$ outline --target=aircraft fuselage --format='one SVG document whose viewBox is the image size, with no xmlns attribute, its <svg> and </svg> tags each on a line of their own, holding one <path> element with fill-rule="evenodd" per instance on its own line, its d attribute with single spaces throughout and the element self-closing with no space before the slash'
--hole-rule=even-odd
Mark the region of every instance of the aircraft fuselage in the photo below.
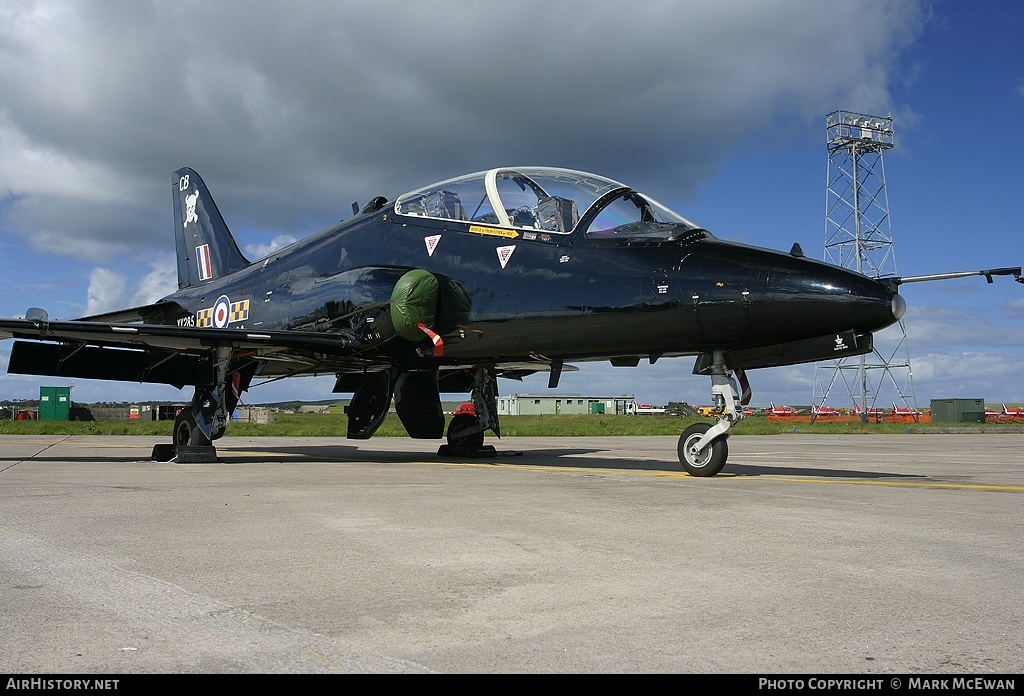
<svg viewBox="0 0 1024 696">
<path fill-rule="evenodd" d="M 537 355 L 568 360 L 696 354 L 712 346 L 725 350 L 752 348 L 848 331 L 871 332 L 893 323 L 901 300 L 884 284 L 845 269 L 775 251 L 726 242 L 709 236 L 682 240 L 589 239 L 584 235 L 527 239 L 522 233 L 449 221 L 407 219 L 385 208 L 325 230 L 232 274 L 175 293 L 168 297 L 187 310 L 185 315 L 159 317 L 159 323 L 261 330 L 296 330 L 351 333 L 365 346 L 379 345 L 397 361 L 410 365 L 423 362 L 407 341 L 394 341 L 386 306 L 398 276 L 417 267 L 460 282 L 471 300 L 469 314 L 445 335 L 444 363 L 502 359 L 525 359 Z"/>
</svg>

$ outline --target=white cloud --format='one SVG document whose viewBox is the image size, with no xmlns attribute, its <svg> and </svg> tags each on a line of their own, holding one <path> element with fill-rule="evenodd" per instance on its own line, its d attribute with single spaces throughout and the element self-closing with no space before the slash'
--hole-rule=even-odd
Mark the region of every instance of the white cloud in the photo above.
<svg viewBox="0 0 1024 696">
<path fill-rule="evenodd" d="M 178 289 L 177 282 L 177 269 L 175 260 L 172 255 L 167 255 L 163 260 L 151 262 L 151 270 L 139 282 L 131 298 L 131 303 L 135 306 L 150 304 L 172 293 Z"/>
<path fill-rule="evenodd" d="M 127 181 L 125 185 L 110 185 L 116 178 L 112 169 L 100 160 L 71 155 L 60 148 L 59 144 L 34 141 L 19 130 L 0 111 L 0 150 L 6 154 L 0 161 L 0 195 L 30 195 L 44 197 L 68 198 L 103 204 L 128 202 L 132 194 L 138 193 Z"/>
<path fill-rule="evenodd" d="M 1024 319 L 1024 298 L 1019 298 L 1008 302 L 1004 306 L 1007 314 L 1012 317 L 1018 319 Z"/>
<path fill-rule="evenodd" d="M 262 259 L 276 251 L 296 242 L 297 238 L 293 235 L 287 234 L 283 234 L 275 237 L 268 243 L 264 244 L 247 244 L 245 248 L 246 257 L 252 260 Z"/>
<path fill-rule="evenodd" d="M 94 268 L 90 273 L 87 297 L 86 315 L 98 314 L 152 303 L 177 290 L 177 275 L 173 257 L 167 258 L 149 263 L 151 269 L 133 287 L 129 287 L 128 278 L 122 273 L 101 267 Z"/>
<path fill-rule="evenodd" d="M 960 354 L 949 354 L 927 353 L 913 358 L 915 386 L 929 398 L 982 398 L 989 402 L 1015 402 L 1024 401 L 1024 383 L 1015 375 L 1016 361 L 999 354 L 974 351 Z"/>
<path fill-rule="evenodd" d="M 981 345 L 1017 352 L 1024 346 L 1024 326 L 1007 325 L 996 320 L 998 311 L 987 307 L 937 306 L 917 306 L 908 310 L 906 317 L 907 334 L 911 348 L 919 350 L 933 350 L 937 348 L 974 347 Z"/>
<path fill-rule="evenodd" d="M 86 315 L 97 314 L 124 308 L 124 300 L 127 290 L 127 281 L 123 274 L 106 268 L 98 267 L 91 270 L 87 298 Z"/>
</svg>

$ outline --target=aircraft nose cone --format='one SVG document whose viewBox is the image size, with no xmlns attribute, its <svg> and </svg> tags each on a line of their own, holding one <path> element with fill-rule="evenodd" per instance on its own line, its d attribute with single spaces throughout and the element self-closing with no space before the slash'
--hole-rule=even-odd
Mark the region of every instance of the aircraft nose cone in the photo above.
<svg viewBox="0 0 1024 696">
<path fill-rule="evenodd" d="M 906 311 L 906 302 L 884 282 L 850 270 L 838 269 L 849 275 L 849 317 L 853 323 L 852 328 L 859 331 L 874 332 L 879 331 L 900 320 Z"/>
<path fill-rule="evenodd" d="M 906 309 L 906 303 L 903 297 L 897 293 L 893 297 L 891 305 L 892 313 L 896 321 L 901 320 L 905 313 Z"/>
<path fill-rule="evenodd" d="M 850 274 L 850 317 L 854 324 L 854 328 L 865 331 L 878 331 L 900 320 L 906 311 L 906 302 L 899 294 L 892 291 L 886 284 L 851 271 L 844 271 Z"/>
<path fill-rule="evenodd" d="M 839 266 L 779 252 L 712 240 L 704 240 L 681 264 L 679 270 L 682 304 L 693 306 L 701 339 L 706 344 L 729 346 L 744 335 L 765 345 L 809 339 L 852 331 L 868 333 L 882 329 L 898 321 L 906 310 L 904 300 L 886 283 Z"/>
<path fill-rule="evenodd" d="M 905 302 L 884 283 L 848 269 L 808 259 L 778 259 L 769 276 L 767 304 L 775 321 L 799 331 L 808 337 L 851 330 L 873 333 L 898 321 L 905 311 Z"/>
</svg>

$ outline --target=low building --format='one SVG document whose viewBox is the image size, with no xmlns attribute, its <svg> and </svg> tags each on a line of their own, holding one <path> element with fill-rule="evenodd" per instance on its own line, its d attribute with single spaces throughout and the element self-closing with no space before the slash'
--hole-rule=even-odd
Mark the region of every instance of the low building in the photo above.
<svg viewBox="0 0 1024 696">
<path fill-rule="evenodd" d="M 635 398 L 631 396 L 603 397 L 574 394 L 513 394 L 513 395 L 497 397 L 497 405 L 498 415 L 559 415 L 582 414 L 625 414 L 630 404 L 635 403 Z"/>
<path fill-rule="evenodd" d="M 260 424 L 267 424 L 275 422 L 276 417 L 273 411 L 269 407 L 255 406 L 246 406 L 238 405 L 232 415 L 232 419 L 237 422 L 248 422 Z"/>
</svg>

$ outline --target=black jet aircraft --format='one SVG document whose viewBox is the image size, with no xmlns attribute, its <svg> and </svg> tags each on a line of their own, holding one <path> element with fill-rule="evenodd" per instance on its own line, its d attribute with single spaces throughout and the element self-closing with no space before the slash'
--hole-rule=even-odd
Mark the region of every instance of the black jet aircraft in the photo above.
<svg viewBox="0 0 1024 696">
<path fill-rule="evenodd" d="M 872 333 L 899 321 L 906 308 L 897 286 L 914 279 L 876 279 L 805 257 L 796 245 L 788 254 L 722 240 L 632 188 L 600 176 L 554 167 L 498 168 L 440 182 L 388 200 L 378 196 L 348 219 L 252 263 L 241 253 L 202 178 L 190 168 L 179 169 L 172 178 L 179 290 L 153 304 L 69 321 L 51 321 L 44 310 L 30 309 L 24 319 L 0 319 L 0 338 L 15 338 L 8 370 L 14 373 L 194 386 L 192 402 L 177 417 L 167 459 L 186 448 L 206 447 L 223 435 L 241 393 L 254 381 L 315 374 L 336 374 L 335 393 L 352 393 L 347 437 L 368 439 L 381 425 L 392 404 L 411 438 L 441 439 L 446 435 L 440 393 L 471 393 L 474 410 L 452 417 L 441 453 L 463 456 L 481 451 L 487 429 L 500 437 L 496 406 L 497 380 L 548 371 L 550 389 L 575 361 L 605 361 L 620 367 L 677 356 L 696 356 L 693 373 L 709 376 L 718 422 L 691 425 L 680 437 L 677 454 L 684 469 L 695 476 L 715 476 L 727 462 L 727 435 L 749 399 L 745 370 L 861 355 L 872 350 Z M 977 272 L 984 275 L 1021 274 L 1018 268 Z"/>
</svg>

